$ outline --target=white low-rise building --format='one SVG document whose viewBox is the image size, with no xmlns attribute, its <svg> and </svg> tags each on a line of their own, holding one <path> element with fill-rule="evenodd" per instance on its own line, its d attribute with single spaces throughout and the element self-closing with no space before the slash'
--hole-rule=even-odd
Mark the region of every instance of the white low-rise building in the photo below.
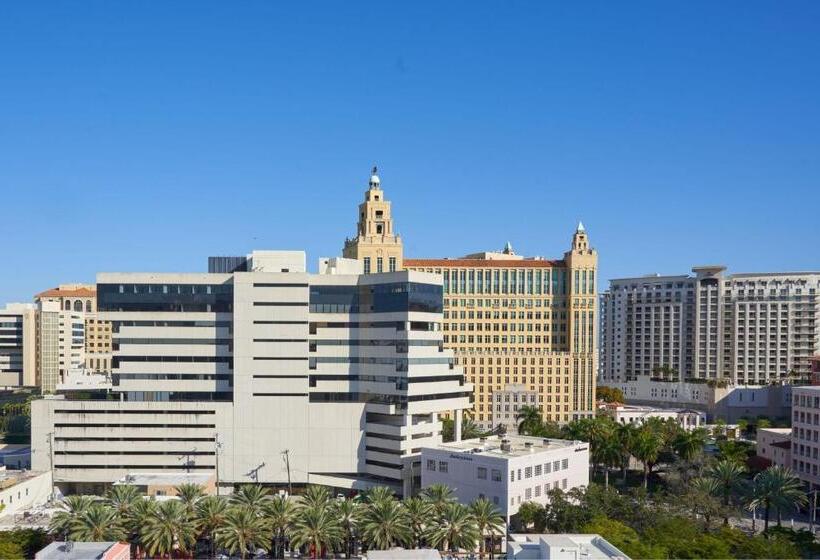
<svg viewBox="0 0 820 560">
<path fill-rule="evenodd" d="M 50 498 L 52 494 L 52 481 L 51 472 L 15 471 L 7 471 L 3 468 L 0 472 L 0 505 L 2 509 L 0 516 L 5 517 L 14 515 L 24 510 L 45 504 Z"/>
<path fill-rule="evenodd" d="M 611 416 L 618 424 L 641 424 L 650 418 L 658 418 L 662 420 L 675 420 L 684 430 L 692 430 L 706 426 L 706 413 L 701 411 L 690 409 L 662 408 L 647 406 L 642 406 L 618 404 L 608 404 L 601 407 L 602 411 Z"/>
<path fill-rule="evenodd" d="M 589 484 L 589 445 L 585 442 L 548 439 L 526 436 L 511 435 L 474 439 L 445 443 L 435 447 L 422 449 L 422 488 L 438 483 L 451 487 L 459 501 L 466 504 L 483 497 L 495 504 L 508 522 L 517 513 L 522 503 L 533 502 L 546 505 L 549 491 L 557 488 L 565 491 Z"/>
<path fill-rule="evenodd" d="M 792 428 L 758 428 L 756 439 L 756 454 L 768 460 L 774 465 L 778 465 L 791 468 L 791 448 Z"/>
<path fill-rule="evenodd" d="M 629 560 L 629 557 L 602 537 L 596 534 L 512 534 L 508 543 L 507 558 L 517 560 Z"/>
</svg>

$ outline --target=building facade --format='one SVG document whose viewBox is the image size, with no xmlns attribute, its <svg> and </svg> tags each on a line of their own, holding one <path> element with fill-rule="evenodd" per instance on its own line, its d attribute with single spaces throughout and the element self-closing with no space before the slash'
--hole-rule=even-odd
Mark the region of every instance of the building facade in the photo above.
<svg viewBox="0 0 820 560">
<path fill-rule="evenodd" d="M 505 433 L 513 434 L 517 433 L 518 422 L 517 417 L 523 407 L 533 407 L 538 408 L 541 404 L 537 391 L 528 389 L 525 384 L 509 384 L 500 390 L 492 391 L 492 407 L 491 411 L 493 427 L 503 427 Z"/>
<path fill-rule="evenodd" d="M 359 205 L 359 212 L 356 237 L 350 239 L 346 239 L 343 250 L 343 257 L 362 261 L 365 274 L 397 271 L 403 268 L 403 247 L 401 237 L 395 233 L 391 210 L 391 203 L 385 199 L 376 167 L 374 165 L 370 179 L 364 202 Z"/>
<path fill-rule="evenodd" d="M 365 273 L 378 272 L 396 267 L 442 275 L 444 288 L 444 344 L 455 352 L 456 363 L 464 367 L 468 381 L 476 388 L 473 398 L 474 420 L 481 428 L 494 428 L 493 392 L 504 390 L 507 385 L 522 385 L 538 394 L 537 403 L 545 419 L 562 422 L 594 414 L 594 400 L 598 353 L 596 277 L 597 271 L 597 252 L 590 246 L 586 230 L 580 222 L 572 238 L 570 249 L 560 260 L 548 260 L 540 257 L 528 258 L 515 254 L 509 243 L 502 252 L 481 252 L 460 258 L 426 259 L 403 259 L 401 238 L 395 235 L 391 210 L 374 167 L 364 203 L 360 205 L 357 237 L 345 241 L 344 256 L 362 261 Z"/>
<path fill-rule="evenodd" d="M 19 387 L 37 387 L 36 362 L 36 306 L 29 304 L 9 304 L 0 310 L 0 388 L 11 389 Z"/>
<path fill-rule="evenodd" d="M 792 428 L 760 428 L 758 427 L 756 431 L 756 452 L 757 456 L 764 458 L 771 464 L 792 468 L 791 451 Z"/>
<path fill-rule="evenodd" d="M 557 440 L 515 435 L 472 439 L 442 444 L 435 447 L 425 447 L 422 451 L 422 488 L 439 482 L 451 488 L 459 502 L 466 504 L 480 498 L 486 498 L 496 506 L 509 524 L 512 517 L 516 515 L 522 503 L 531 502 L 547 505 L 549 490 L 558 489 L 565 491 L 589 484 L 589 446 L 585 442 Z"/>
<path fill-rule="evenodd" d="M 694 267 L 694 276 L 657 276 L 612 280 L 608 291 L 602 295 L 601 360 L 600 381 L 605 384 L 637 380 L 640 375 L 670 381 L 705 380 L 724 380 L 733 385 L 760 385 L 791 378 L 808 379 L 810 374 L 810 357 L 820 352 L 820 335 L 817 324 L 820 317 L 820 273 L 777 273 L 724 275 L 725 267 Z"/>
<path fill-rule="evenodd" d="M 790 452 L 791 456 L 791 467 L 798 477 L 813 488 L 820 487 L 820 387 L 816 386 L 794 387 L 792 402 L 792 428 Z"/>
<path fill-rule="evenodd" d="M 48 302 L 56 302 L 61 310 L 66 313 L 83 314 L 84 331 L 84 362 L 83 367 L 91 373 L 110 374 L 112 344 L 110 323 L 102 320 L 96 315 L 97 307 L 96 286 L 92 284 L 61 284 L 56 288 L 44 291 L 35 296 L 35 302 L 39 303 Z"/>
<path fill-rule="evenodd" d="M 270 484 L 323 484 L 345 489 L 388 483 L 401 493 L 418 486 L 420 447 L 441 442 L 440 413 L 468 408 L 471 390 L 442 340 L 442 288 L 439 276 L 407 271 L 379 274 L 307 274 L 303 252 L 254 252 L 249 259 L 249 272 L 176 274 L 98 274 L 98 313 L 113 329 L 112 392 L 118 400 L 76 401 L 69 398 L 45 398 L 32 403 L 33 466 L 51 468 L 48 441 L 53 438 L 55 482 L 74 491 L 89 491 L 136 472 L 214 472 L 222 485 L 250 482 Z"/>
<path fill-rule="evenodd" d="M 63 310 L 57 301 L 40 301 L 37 305 L 37 347 L 36 351 L 37 367 L 37 375 L 41 390 L 45 394 L 54 393 L 58 385 L 72 372 L 82 370 L 85 364 L 85 311 Z"/>
</svg>

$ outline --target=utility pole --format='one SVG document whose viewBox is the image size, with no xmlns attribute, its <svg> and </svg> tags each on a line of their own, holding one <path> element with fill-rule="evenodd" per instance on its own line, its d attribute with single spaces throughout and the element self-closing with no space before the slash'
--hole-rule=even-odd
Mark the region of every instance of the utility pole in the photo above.
<svg viewBox="0 0 820 560">
<path fill-rule="evenodd" d="M 51 473 L 51 489 L 50 496 L 51 501 L 55 500 L 54 487 L 54 473 L 55 469 L 54 456 L 53 442 L 54 438 L 54 433 L 50 432 L 47 436 L 49 446 L 49 450 Z"/>
<path fill-rule="evenodd" d="M 220 485 L 219 472 L 219 462 L 220 452 L 222 444 L 219 440 L 219 436 L 217 432 L 215 435 L 215 461 L 216 495 L 219 496 L 220 494 L 220 490 L 219 483 Z"/>
<path fill-rule="evenodd" d="M 809 530 L 814 534 L 814 529 L 816 517 L 817 501 L 817 497 L 818 489 L 811 490 L 812 498 L 812 506 L 810 516 L 810 525 Z"/>
<path fill-rule="evenodd" d="M 293 495 L 292 489 L 291 478 L 289 459 L 289 450 L 287 449 L 282 452 L 282 454 L 285 462 L 287 473 L 288 484 L 288 488 L 289 496 Z"/>
</svg>

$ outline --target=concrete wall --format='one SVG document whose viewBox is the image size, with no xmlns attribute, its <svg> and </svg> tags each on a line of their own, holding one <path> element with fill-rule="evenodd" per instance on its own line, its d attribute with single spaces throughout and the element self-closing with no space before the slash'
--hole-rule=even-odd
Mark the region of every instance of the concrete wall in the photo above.
<svg viewBox="0 0 820 560">
<path fill-rule="evenodd" d="M 34 474 L 29 471 L 25 475 L 30 477 L 6 489 L 0 490 L 0 504 L 3 508 L 0 514 L 0 516 L 8 516 L 16 514 L 24 510 L 44 504 L 49 500 L 52 492 L 52 480 L 50 472 L 46 472 Z"/>
</svg>

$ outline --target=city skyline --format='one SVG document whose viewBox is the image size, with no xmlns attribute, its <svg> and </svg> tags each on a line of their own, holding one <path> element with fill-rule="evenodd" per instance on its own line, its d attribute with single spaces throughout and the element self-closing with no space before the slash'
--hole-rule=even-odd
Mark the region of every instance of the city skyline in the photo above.
<svg viewBox="0 0 820 560">
<path fill-rule="evenodd" d="M 305 248 L 311 270 L 320 256 L 340 256 L 344 239 L 355 233 L 356 211 L 372 165 L 377 163 L 408 258 L 461 255 L 500 248 L 509 240 L 520 255 L 561 255 L 580 219 L 600 255 L 599 279 L 689 273 L 692 264 L 720 264 L 735 272 L 810 271 L 820 268 L 812 243 L 820 237 L 817 153 L 820 118 L 812 93 L 819 85 L 814 54 L 820 45 L 818 6 L 812 3 L 608 7 L 381 6 L 355 12 L 332 6 L 314 13 L 260 3 L 228 8 L 214 4 L 136 7 L 87 3 L 79 7 L 8 5 L 0 26 L 5 71 L 0 80 L 0 190 L 3 196 L 3 258 L 16 272 L 0 281 L 0 302 L 30 301 L 36 293 L 65 282 L 93 282 L 96 272 L 200 270 L 207 255 L 246 253 L 254 249 Z"/>
</svg>

